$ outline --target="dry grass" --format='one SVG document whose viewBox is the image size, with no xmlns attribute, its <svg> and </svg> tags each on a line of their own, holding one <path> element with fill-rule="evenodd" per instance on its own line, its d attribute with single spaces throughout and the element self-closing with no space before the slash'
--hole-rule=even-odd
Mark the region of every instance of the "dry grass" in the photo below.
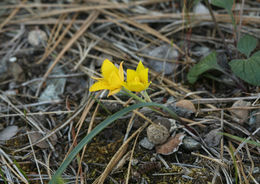
<svg viewBox="0 0 260 184">
<path fill-rule="evenodd" d="M 190 3 L 186 1 L 152 0 L 146 1 L 125 1 L 88 0 L 82 3 L 60 0 L 43 2 L 22 0 L 24 1 L 2 1 L 0 8 L 0 53 L 1 57 L 0 74 L 0 129 L 13 125 L 19 126 L 19 132 L 11 139 L 0 143 L 0 183 L 47 183 L 57 168 L 81 139 L 93 129 L 97 124 L 108 116 L 133 102 L 120 95 L 107 98 L 104 92 L 97 93 L 92 97 L 88 90 L 94 81 L 90 77 L 99 73 L 100 61 L 105 57 L 111 57 L 114 62 L 118 63 L 123 60 L 126 67 L 132 68 L 142 59 L 147 67 L 151 68 L 146 60 L 155 59 L 162 63 L 169 62 L 178 64 L 178 68 L 170 75 L 149 70 L 149 76 L 152 82 L 149 94 L 154 102 L 165 103 L 172 98 L 176 100 L 187 99 L 194 103 L 197 109 L 196 115 L 192 118 L 182 117 L 183 124 L 178 122 L 176 131 L 183 132 L 201 143 L 201 149 L 191 152 L 180 151 L 169 156 L 154 155 L 155 150 L 148 151 L 140 147 L 138 143 L 146 134 L 144 130 L 150 123 L 154 123 L 154 112 L 142 109 L 136 110 L 131 114 L 121 118 L 83 149 L 63 174 L 63 179 L 69 183 L 208 183 L 234 183 L 236 174 L 238 183 L 260 183 L 260 165 L 259 154 L 260 148 L 241 142 L 222 137 L 219 146 L 211 147 L 204 142 L 204 135 L 213 129 L 218 128 L 222 131 L 259 142 L 258 129 L 254 132 L 247 124 L 240 124 L 228 111 L 234 109 L 247 109 L 251 111 L 259 109 L 259 88 L 242 83 L 248 91 L 244 91 L 237 86 L 221 85 L 218 81 L 201 79 L 193 86 L 187 83 L 186 76 L 189 69 L 201 58 L 193 54 L 192 48 L 196 46 L 204 46 L 214 50 L 222 50 L 229 49 L 229 53 L 234 54 L 234 40 L 236 40 L 229 15 L 221 10 L 214 10 L 215 22 L 210 14 L 194 14 Z M 235 19 L 239 27 L 239 35 L 246 33 L 260 38 L 260 31 L 259 1 L 247 1 L 240 9 L 234 10 Z M 168 43 L 180 56 L 174 60 L 152 57 L 148 50 Z M 51 81 L 65 79 L 66 85 L 56 99 L 39 100 Z M 47 40 L 34 47 L 28 43 L 28 33 L 33 30 L 43 30 L 47 35 Z M 135 158 L 141 163 L 148 163 L 152 159 L 162 163 L 161 169 L 140 172 L 137 165 L 130 165 Z M 251 101 L 252 106 L 237 108 L 231 107 L 232 103 L 239 100 Z M 36 143 L 31 140 L 30 134 L 36 131 L 42 135 Z M 41 142 L 46 142 L 48 148 L 40 148 L 36 145 Z M 63 73 L 51 73 L 59 67 Z M 13 63 L 22 71 L 12 70 Z M 51 140 L 53 135 L 58 136 L 54 144 Z M 16 62 L 9 62 L 15 56 Z M 256 12 L 255 16 L 249 15 Z"/>
</svg>

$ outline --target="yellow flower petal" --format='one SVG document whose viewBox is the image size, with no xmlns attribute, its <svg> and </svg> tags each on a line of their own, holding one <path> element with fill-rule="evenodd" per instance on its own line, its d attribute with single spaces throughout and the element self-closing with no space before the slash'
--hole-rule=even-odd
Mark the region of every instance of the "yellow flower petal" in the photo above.
<svg viewBox="0 0 260 184">
<path fill-rule="evenodd" d="M 108 79 L 111 74 L 113 71 L 117 73 L 118 73 L 118 69 L 112 62 L 107 59 L 105 59 L 101 67 L 101 72 L 104 78 L 107 79 Z"/>
<path fill-rule="evenodd" d="M 143 66 L 142 61 L 139 61 L 139 63 L 136 69 L 136 70 L 138 73 L 145 69 L 144 64 Z"/>
<path fill-rule="evenodd" d="M 117 93 L 122 89 L 120 87 L 119 89 L 111 90 L 109 92 L 108 97 Z"/>
<path fill-rule="evenodd" d="M 123 86 L 132 91 L 139 92 L 144 90 L 149 86 L 151 82 L 148 82 L 148 68 L 145 68 L 141 61 L 140 61 L 136 69 L 136 71 L 134 70 L 128 69 L 127 72 L 127 81 L 125 85 Z"/>
<path fill-rule="evenodd" d="M 119 72 L 119 76 L 122 82 L 123 80 L 124 82 L 124 75 L 123 66 L 123 62 L 120 63 Z"/>
<path fill-rule="evenodd" d="M 107 59 L 105 59 L 101 67 L 101 71 L 103 76 L 103 78 L 91 77 L 94 79 L 98 80 L 98 82 L 94 83 L 90 88 L 89 90 L 92 91 L 96 91 L 105 89 L 109 90 L 109 92 L 108 96 L 109 96 L 116 93 L 120 91 L 120 90 L 124 84 L 124 79 L 123 62 L 120 63 L 119 69 L 110 61 Z"/>
<path fill-rule="evenodd" d="M 146 84 L 145 89 L 147 89 L 152 82 L 150 80 L 150 82 Z"/>
<path fill-rule="evenodd" d="M 131 91 L 140 92 L 144 90 L 146 86 L 140 82 L 131 82 L 133 83 L 128 83 L 125 87 L 129 90 Z"/>
<path fill-rule="evenodd" d="M 127 83 L 130 82 L 134 81 L 136 76 L 138 76 L 137 72 L 135 70 L 127 69 Z"/>
<path fill-rule="evenodd" d="M 140 76 L 140 81 L 141 81 L 145 84 L 149 83 L 148 82 L 148 68 L 143 69 L 142 71 L 138 72 L 139 78 Z"/>
<path fill-rule="evenodd" d="M 104 78 L 95 77 L 91 76 L 92 79 L 99 80 L 103 79 Z"/>
<path fill-rule="evenodd" d="M 101 80 L 97 82 L 92 85 L 89 90 L 90 92 L 106 89 L 108 89 L 109 86 L 107 82 L 103 80 Z"/>
<path fill-rule="evenodd" d="M 117 75 L 117 79 L 116 77 L 110 79 L 109 83 L 109 87 L 107 89 L 111 90 L 120 89 L 121 89 L 122 85 L 121 79 L 120 81 Z"/>
</svg>

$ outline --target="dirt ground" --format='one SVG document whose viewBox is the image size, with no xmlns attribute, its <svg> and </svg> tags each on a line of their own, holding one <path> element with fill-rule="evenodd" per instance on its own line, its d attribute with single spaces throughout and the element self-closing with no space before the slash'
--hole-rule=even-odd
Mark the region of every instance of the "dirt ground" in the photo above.
<svg viewBox="0 0 260 184">
<path fill-rule="evenodd" d="M 176 0 L 135 0 L 20 0 L 0 1 L 0 162 L 0 183 L 111 183 L 115 184 L 136 183 L 151 183 L 161 184 L 172 183 L 183 184 L 260 183 L 260 138 L 259 81 L 258 68 L 250 75 L 254 76 L 258 84 L 252 84 L 233 71 L 229 61 L 236 59 L 246 59 L 245 54 L 238 52 L 239 40 L 246 34 L 252 36 L 257 41 L 251 53 L 259 52 L 260 24 L 260 0 L 234 1 L 231 13 L 220 5 L 233 1 L 215 0 L 216 4 L 206 1 Z M 91 93 L 89 89 L 97 81 L 90 77 L 100 77 L 102 64 L 105 59 L 109 59 L 118 68 L 122 60 L 126 80 L 127 69 L 135 70 L 140 60 L 149 71 L 149 79 L 151 83 L 146 91 L 149 97 L 143 92 L 134 94 L 146 101 L 143 105 L 119 116 L 101 129 L 87 144 L 83 143 L 86 137 L 95 133 L 97 127 L 117 113 L 132 107 L 140 102 L 122 91 L 108 97 L 107 89 Z M 212 68 L 213 64 L 206 65 L 195 65 L 208 55 L 216 57 L 216 62 L 221 69 Z M 164 108 L 155 107 L 147 108 L 146 102 L 153 102 L 160 104 L 177 114 L 172 114 Z M 194 82 L 190 81 L 191 72 L 197 66 Z M 58 174 L 62 167 L 62 163 L 67 163 L 66 167 Z M 260 56 L 253 61 L 259 65 Z M 71 159 L 70 153 L 76 153 Z"/>
</svg>

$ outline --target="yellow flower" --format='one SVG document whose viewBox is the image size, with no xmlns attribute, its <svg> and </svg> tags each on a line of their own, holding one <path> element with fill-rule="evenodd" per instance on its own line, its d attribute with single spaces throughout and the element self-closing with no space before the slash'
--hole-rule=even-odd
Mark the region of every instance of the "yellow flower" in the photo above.
<svg viewBox="0 0 260 184">
<path fill-rule="evenodd" d="M 99 78 L 91 77 L 94 79 L 99 80 L 91 86 L 89 90 L 90 90 L 90 92 L 106 89 L 110 91 L 109 92 L 108 96 L 118 93 L 121 89 L 123 85 L 124 81 L 123 62 L 120 63 L 120 65 L 119 69 L 110 61 L 107 59 L 105 59 L 101 67 L 101 71 L 103 78 Z"/>
<path fill-rule="evenodd" d="M 151 82 L 148 82 L 148 68 L 145 68 L 141 61 L 140 61 L 136 69 L 136 71 L 134 70 L 128 69 L 127 72 L 127 81 L 124 85 L 128 90 L 138 92 L 145 90 L 149 86 Z"/>
</svg>

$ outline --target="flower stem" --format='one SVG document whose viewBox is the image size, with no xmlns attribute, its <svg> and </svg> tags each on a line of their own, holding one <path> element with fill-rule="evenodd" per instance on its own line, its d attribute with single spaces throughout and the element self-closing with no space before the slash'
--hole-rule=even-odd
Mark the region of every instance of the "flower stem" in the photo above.
<svg viewBox="0 0 260 184">
<path fill-rule="evenodd" d="M 145 102 L 147 103 L 152 102 L 146 91 L 143 91 L 141 92 L 142 96 L 146 99 L 141 98 L 135 94 L 131 91 L 123 87 L 123 89 L 122 87 L 123 91 L 125 91 L 127 95 L 128 95 L 136 100 L 140 101 L 141 102 Z M 149 107 L 149 108 L 158 113 L 164 115 L 164 113 L 160 111 L 160 110 L 153 107 Z"/>
<path fill-rule="evenodd" d="M 152 101 L 149 96 L 146 90 L 145 90 L 141 92 L 142 96 L 144 97 L 147 102 L 152 102 Z"/>
<path fill-rule="evenodd" d="M 141 102 L 145 102 L 147 101 L 141 98 L 135 94 L 133 93 L 129 90 L 123 87 L 122 90 L 123 88 L 123 92 L 124 90 L 127 94 L 128 95 L 136 100 L 140 101 Z"/>
</svg>

